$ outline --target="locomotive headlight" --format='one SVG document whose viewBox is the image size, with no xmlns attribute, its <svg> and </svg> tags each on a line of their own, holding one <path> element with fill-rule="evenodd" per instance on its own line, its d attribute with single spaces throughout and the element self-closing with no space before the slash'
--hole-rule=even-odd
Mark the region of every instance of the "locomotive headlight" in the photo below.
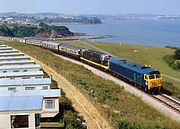
<svg viewBox="0 0 180 129">
<path fill-rule="evenodd" d="M 146 80 L 145 85 L 148 85 L 148 81 L 147 82 Z"/>
</svg>

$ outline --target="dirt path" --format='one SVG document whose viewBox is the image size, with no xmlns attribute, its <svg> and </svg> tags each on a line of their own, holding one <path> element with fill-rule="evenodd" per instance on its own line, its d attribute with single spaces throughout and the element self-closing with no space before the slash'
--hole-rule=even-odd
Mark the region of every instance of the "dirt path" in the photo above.
<svg viewBox="0 0 180 129">
<path fill-rule="evenodd" d="M 63 89 L 63 90 L 66 94 L 66 95 L 72 102 L 73 106 L 75 109 L 75 110 L 79 112 L 79 115 L 83 116 L 86 121 L 88 128 L 89 129 L 112 129 L 112 128 L 109 123 L 105 120 L 101 114 L 87 98 L 74 86 L 69 82 L 62 76 L 52 69 L 46 65 L 36 59 L 32 57 L 30 58 L 36 62 L 36 63 L 41 65 L 44 71 L 45 71 L 50 75 L 51 75 L 53 79 L 57 81 L 59 87 Z"/>
</svg>

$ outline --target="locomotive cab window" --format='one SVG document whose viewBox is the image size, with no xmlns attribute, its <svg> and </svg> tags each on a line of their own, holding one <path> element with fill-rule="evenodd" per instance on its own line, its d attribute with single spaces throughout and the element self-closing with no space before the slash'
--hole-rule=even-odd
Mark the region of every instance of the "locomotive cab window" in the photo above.
<svg viewBox="0 0 180 129">
<path fill-rule="evenodd" d="M 148 80 L 148 76 L 146 75 L 144 75 L 144 79 L 147 80 Z"/>
<path fill-rule="evenodd" d="M 156 78 L 161 78 L 161 75 L 160 74 L 156 74 Z"/>
<path fill-rule="evenodd" d="M 155 76 L 153 75 L 149 75 L 149 79 L 155 79 Z"/>
</svg>

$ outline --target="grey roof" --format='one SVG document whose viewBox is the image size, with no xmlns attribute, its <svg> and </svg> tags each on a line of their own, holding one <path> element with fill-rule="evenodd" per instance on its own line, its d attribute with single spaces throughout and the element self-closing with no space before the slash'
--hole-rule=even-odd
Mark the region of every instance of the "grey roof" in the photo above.
<svg viewBox="0 0 180 129">
<path fill-rule="evenodd" d="M 58 47 L 59 43 L 52 42 L 48 41 L 42 41 L 41 45 L 42 44 L 46 44 L 51 45 Z"/>
<path fill-rule="evenodd" d="M 1 44 L 0 47 L 8 47 L 5 45 Z"/>
<path fill-rule="evenodd" d="M 0 57 L 13 56 L 23 56 L 25 54 L 21 53 L 0 53 Z"/>
<path fill-rule="evenodd" d="M 20 51 L 16 50 L 0 50 L 0 53 L 18 53 Z"/>
<path fill-rule="evenodd" d="M 60 42 L 59 47 L 67 48 L 78 51 L 78 50 L 82 49 L 82 48 L 68 44 L 65 44 L 61 43 Z"/>
<path fill-rule="evenodd" d="M 44 75 L 43 71 L 33 71 L 31 72 L 12 72 L 0 73 L 0 78 L 4 78 L 3 77 L 5 78 L 12 77 L 20 77 L 33 76 L 43 76 Z"/>
<path fill-rule="evenodd" d="M 16 70 L 19 69 L 17 70 L 24 69 L 28 69 L 26 70 L 31 69 L 41 69 L 41 66 L 38 64 L 26 64 L 22 65 L 6 65 L 0 66 L 0 70 Z"/>
<path fill-rule="evenodd" d="M 11 56 L 9 57 L 0 57 L 0 61 L 7 60 L 14 60 L 23 59 L 21 60 L 26 59 L 30 59 L 30 57 L 28 56 Z"/>
<path fill-rule="evenodd" d="M 7 79 L 0 79 L 0 87 L 5 86 L 20 86 L 35 85 L 50 85 L 51 83 L 51 79 L 49 78 L 33 78 L 27 79 L 17 78 L 15 79 L 9 79 L 7 82 Z"/>
<path fill-rule="evenodd" d="M 0 47 L 0 50 L 12 50 L 12 47 Z"/>
<path fill-rule="evenodd" d="M 36 63 L 32 60 L 20 60 L 16 61 L 10 60 L 12 61 L 1 61 L 0 63 L 1 67 L 3 65 L 10 65 L 23 64 L 34 64 Z"/>
<path fill-rule="evenodd" d="M 1 96 L 0 99 L 0 111 L 10 111 L 25 110 L 41 110 L 42 108 L 43 96 L 12 96 L 14 97 L 10 96 Z"/>
<path fill-rule="evenodd" d="M 61 93 L 60 89 L 52 89 L 48 90 L 26 90 L 16 91 L 12 91 L 2 92 L 2 94 L 0 94 L 0 98 L 2 96 L 37 96 L 52 97 L 61 97 Z"/>
</svg>

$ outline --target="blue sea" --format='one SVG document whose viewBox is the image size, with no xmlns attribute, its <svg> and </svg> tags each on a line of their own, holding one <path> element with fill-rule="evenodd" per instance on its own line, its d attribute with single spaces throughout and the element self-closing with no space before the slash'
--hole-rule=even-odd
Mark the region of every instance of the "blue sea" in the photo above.
<svg viewBox="0 0 180 129">
<path fill-rule="evenodd" d="M 107 42 L 120 43 L 141 44 L 149 45 L 154 46 L 173 46 L 180 47 L 180 20 L 102 20 L 103 24 L 85 24 L 66 24 L 66 25 L 70 30 L 74 32 L 85 33 L 88 35 L 97 35 L 99 36 L 104 35 L 108 35 L 113 36 L 108 38 L 96 39 L 95 41 Z M 90 41 L 94 41 L 95 40 L 90 40 Z"/>
</svg>

